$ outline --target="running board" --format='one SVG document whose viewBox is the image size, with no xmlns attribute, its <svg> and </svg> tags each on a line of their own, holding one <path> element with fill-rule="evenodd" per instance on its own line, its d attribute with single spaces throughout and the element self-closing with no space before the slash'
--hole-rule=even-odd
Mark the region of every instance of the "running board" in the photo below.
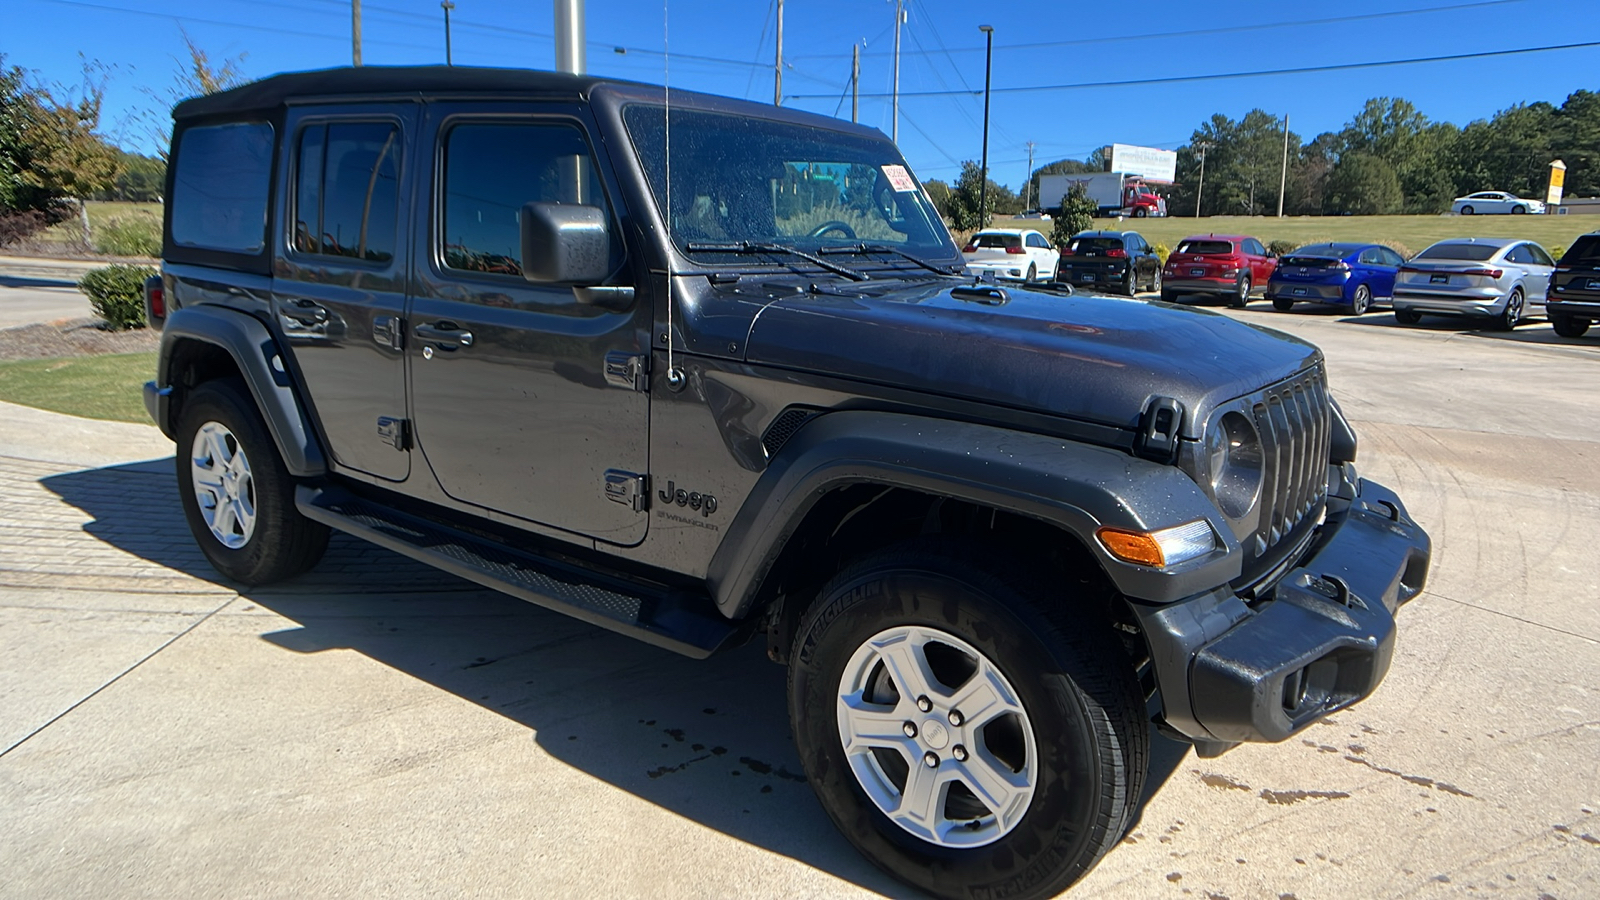
<svg viewBox="0 0 1600 900">
<path fill-rule="evenodd" d="M 296 507 L 306 517 L 492 589 L 593 624 L 693 658 L 704 658 L 732 643 L 737 626 L 716 612 L 710 595 L 664 589 L 656 591 L 516 549 L 366 500 L 341 488 L 300 486 L 296 493 Z"/>
</svg>

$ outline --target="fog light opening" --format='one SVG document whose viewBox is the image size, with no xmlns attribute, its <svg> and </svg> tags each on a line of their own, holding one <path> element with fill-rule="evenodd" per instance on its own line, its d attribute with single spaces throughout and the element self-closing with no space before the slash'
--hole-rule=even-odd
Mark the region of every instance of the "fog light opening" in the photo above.
<svg viewBox="0 0 1600 900">
<path fill-rule="evenodd" d="M 1302 668 L 1293 672 L 1284 679 L 1282 693 L 1282 703 L 1284 711 L 1292 715 L 1299 712 L 1305 703 L 1307 686 L 1306 669 Z"/>
</svg>

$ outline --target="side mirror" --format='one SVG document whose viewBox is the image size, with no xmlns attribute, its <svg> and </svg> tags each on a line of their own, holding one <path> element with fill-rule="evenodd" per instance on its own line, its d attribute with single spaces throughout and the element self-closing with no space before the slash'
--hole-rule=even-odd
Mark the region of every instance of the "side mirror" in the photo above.
<svg viewBox="0 0 1600 900">
<path fill-rule="evenodd" d="M 596 285 L 611 273 L 611 243 L 608 218 L 603 210 L 593 206 L 531 202 L 524 205 L 520 212 L 520 236 L 523 276 L 528 282 Z"/>
</svg>

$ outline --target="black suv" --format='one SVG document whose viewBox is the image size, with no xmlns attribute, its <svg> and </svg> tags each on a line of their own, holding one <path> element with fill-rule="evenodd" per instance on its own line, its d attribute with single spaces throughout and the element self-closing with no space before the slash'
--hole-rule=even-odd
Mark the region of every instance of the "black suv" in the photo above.
<svg viewBox="0 0 1600 900">
<path fill-rule="evenodd" d="M 1593 323 L 1600 320 L 1600 231 L 1579 236 L 1568 250 L 1562 255 L 1550 277 L 1546 300 L 1546 312 L 1557 334 L 1564 337 L 1581 338 Z"/>
<path fill-rule="evenodd" d="M 1048 897 L 1085 873 L 1135 820 L 1147 766 L 1149 722 L 1213 755 L 1240 741 L 1279 741 L 1372 692 L 1391 664 L 1397 607 L 1423 589 L 1430 543 L 1391 491 L 1356 477 L 1356 438 L 1331 398 L 1317 347 L 1207 312 L 999 287 L 960 276 L 963 257 L 894 145 L 878 131 L 783 108 L 579 76 L 464 68 L 361 68 L 281 75 L 176 107 L 160 278 L 147 297 L 164 330 L 156 380 L 145 391 L 151 416 L 176 442 L 182 505 L 197 540 L 220 573 L 248 585 L 288 578 L 316 564 L 333 527 L 512 595 L 697 658 L 755 639 L 790 672 L 791 726 L 811 785 L 840 830 L 877 866 L 938 896 Z"/>
<path fill-rule="evenodd" d="M 1158 254 L 1137 231 L 1089 231 L 1076 234 L 1062 250 L 1055 280 L 1076 286 L 1113 291 L 1133 297 L 1140 289 L 1158 293 L 1162 290 L 1162 263 Z"/>
</svg>

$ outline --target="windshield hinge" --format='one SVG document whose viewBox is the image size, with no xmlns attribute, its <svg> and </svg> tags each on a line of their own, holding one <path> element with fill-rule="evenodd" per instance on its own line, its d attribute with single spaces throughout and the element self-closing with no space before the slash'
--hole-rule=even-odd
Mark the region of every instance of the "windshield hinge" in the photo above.
<svg viewBox="0 0 1600 900">
<path fill-rule="evenodd" d="M 1138 456 L 1154 461 L 1169 464 L 1177 461 L 1182 423 L 1185 409 L 1182 403 L 1170 397 L 1158 396 L 1150 399 L 1142 414 L 1134 449 Z"/>
</svg>

